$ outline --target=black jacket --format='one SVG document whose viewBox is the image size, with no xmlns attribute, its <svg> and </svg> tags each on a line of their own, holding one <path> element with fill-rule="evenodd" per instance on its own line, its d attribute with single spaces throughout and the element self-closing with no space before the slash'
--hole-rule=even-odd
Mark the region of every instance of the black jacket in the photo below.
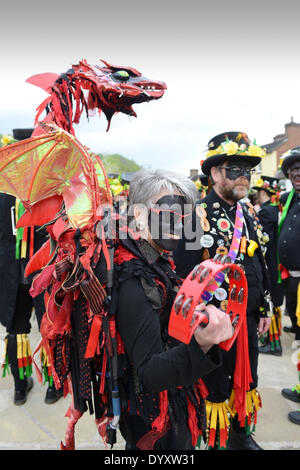
<svg viewBox="0 0 300 470">
<path fill-rule="evenodd" d="M 290 204 L 287 215 L 282 225 L 278 241 L 279 262 L 286 268 L 290 270 L 300 270 L 300 194 L 295 193 Z M 281 203 L 285 205 L 289 193 L 284 193 L 281 198 Z"/>
<path fill-rule="evenodd" d="M 269 238 L 266 247 L 265 257 L 270 279 L 270 290 L 273 303 L 275 307 L 281 306 L 283 302 L 283 294 L 282 285 L 277 283 L 278 275 L 277 249 L 278 241 L 278 231 L 279 209 L 277 205 L 272 205 L 269 200 L 262 205 L 260 210 L 258 213 L 259 220 L 263 228 L 263 231 L 267 233 Z"/>
<path fill-rule="evenodd" d="M 14 217 L 15 197 L 0 192 L 0 323 L 8 329 L 11 325 L 16 303 L 17 293 L 19 284 L 24 282 L 23 274 L 25 266 L 29 258 L 22 260 L 16 260 L 16 237 L 14 233 L 15 224 L 14 223 Z M 35 229 L 34 242 L 34 250 L 37 251 L 46 240 L 46 232 L 37 232 Z M 30 283 L 30 278 L 25 281 Z"/>
<path fill-rule="evenodd" d="M 222 364 L 219 349 L 215 346 L 205 355 L 193 337 L 189 345 L 184 344 L 168 336 L 167 330 L 171 308 L 176 294 L 174 288 L 179 280 L 170 267 L 169 262 L 158 254 L 148 243 L 143 241 L 134 247 L 135 243 L 126 241 L 126 247 L 132 247 L 137 257 L 118 266 L 115 264 L 118 288 L 117 323 L 118 330 L 123 340 L 129 362 L 136 372 L 128 382 L 135 382 L 135 393 L 131 393 L 130 385 L 124 385 L 130 404 L 123 418 L 127 424 L 127 431 L 123 432 L 127 443 L 134 447 L 136 443 L 149 429 L 149 425 L 155 414 L 155 406 L 158 398 L 157 393 L 168 390 L 169 410 L 173 417 L 170 432 L 157 442 L 156 449 L 185 449 L 190 448 L 190 437 L 187 428 L 188 415 L 187 406 L 187 396 L 192 397 L 195 382 Z M 157 285 L 155 279 L 161 279 Z"/>
<path fill-rule="evenodd" d="M 199 215 L 201 206 L 206 212 L 206 218 L 209 224 L 203 224 L 204 234 L 205 240 L 198 236 L 198 241 L 195 242 L 197 236 L 190 241 L 196 245 L 192 249 L 188 249 L 186 243 L 188 241 L 185 236 L 182 238 L 174 255 L 174 259 L 177 273 L 184 278 L 190 273 L 194 266 L 200 263 L 207 258 L 213 258 L 220 246 L 224 246 L 229 251 L 233 232 L 236 210 L 219 197 L 212 188 L 207 197 L 198 201 L 192 216 L 192 231 L 195 232 L 197 228 L 197 223 L 199 228 Z M 243 255 L 239 253 L 236 259 L 236 263 L 243 265 L 247 279 L 249 294 L 252 298 L 265 295 L 266 291 L 269 292 L 269 278 L 259 240 L 258 235 L 259 225 L 249 209 L 243 204 L 243 214 L 247 226 L 247 230 L 250 240 L 256 241 L 258 245 L 253 257 L 250 258 L 247 254 Z M 222 286 L 225 290 L 228 285 L 224 282 Z M 213 304 L 219 305 L 215 298 Z M 245 225 L 244 223 L 243 236 L 245 233 Z"/>
</svg>

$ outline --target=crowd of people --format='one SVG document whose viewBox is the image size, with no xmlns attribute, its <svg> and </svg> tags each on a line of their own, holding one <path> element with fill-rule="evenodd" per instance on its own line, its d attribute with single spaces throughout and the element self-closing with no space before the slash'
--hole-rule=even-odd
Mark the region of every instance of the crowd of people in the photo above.
<svg viewBox="0 0 300 470">
<path fill-rule="evenodd" d="M 244 132 L 226 132 L 212 138 L 201 166 L 204 183 L 197 187 L 188 177 L 166 170 L 141 170 L 132 177 L 125 194 L 118 192 L 115 206 L 123 236 L 118 236 L 114 248 L 114 275 L 110 311 L 116 322 L 118 350 L 116 374 L 110 381 L 116 380 L 119 400 L 119 420 L 115 428 L 110 421 L 110 429 L 119 428 L 126 442 L 126 449 L 193 450 L 202 438 L 210 450 L 263 450 L 254 439 L 252 432 L 261 406 L 258 375 L 259 354 L 282 355 L 281 322 L 284 308 L 292 323 L 285 330 L 295 336 L 295 344 L 299 352 L 298 373 L 300 369 L 300 253 L 297 249 L 300 237 L 300 147 L 292 149 L 284 158 L 281 167 L 284 177 L 291 182 L 292 191 L 282 191 L 278 178 L 262 175 L 253 183 L 253 175 L 264 154 L 263 149 L 252 143 Z M 0 297 L 1 307 L 0 322 L 7 329 L 4 369 L 10 368 L 14 379 L 14 405 L 23 405 L 33 385 L 31 374 L 30 321 L 33 307 L 40 327 L 45 310 L 44 294 L 32 298 L 29 292 L 32 279 L 24 274 L 27 261 L 41 246 L 49 235 L 43 228 L 16 229 L 16 222 L 24 211 L 21 202 L 6 194 L 0 194 Z M 227 308 L 230 293 L 228 277 L 198 308 L 205 311 L 209 319 L 207 326 L 198 326 L 188 345 L 169 336 L 168 321 L 180 286 L 197 265 L 208 259 L 215 259 L 218 254 L 239 265 L 245 273 L 248 289 L 246 317 L 247 325 L 247 355 L 249 366 L 249 388 L 241 391 L 239 380 L 247 364 L 241 364 L 241 349 L 237 340 L 228 351 L 217 346 L 233 336 L 233 328 Z M 80 354 L 79 315 L 84 309 L 80 297 L 73 311 L 72 338 L 78 347 L 67 370 L 72 376 L 73 406 L 80 413 L 93 408 L 101 426 L 101 410 L 104 403 L 98 398 L 102 389 L 103 362 L 86 363 L 84 354 L 78 363 Z M 44 368 L 48 382 L 45 403 L 54 403 L 63 396 L 63 386 L 56 387 L 47 364 L 47 355 L 45 351 Z M 300 385 L 289 384 L 281 391 L 284 398 L 300 403 Z M 300 424 L 300 411 L 290 411 L 288 418 L 295 426 Z M 62 352 L 54 348 L 54 363 L 58 365 Z M 242 413 L 240 400 L 241 393 L 247 406 Z M 86 366 L 89 370 L 89 379 L 80 375 Z M 16 133 L 15 137 L 18 141 L 29 136 Z M 86 393 L 91 382 L 94 394 Z M 76 347 L 70 342 L 70 357 Z M 86 326 L 88 334 L 91 330 L 89 322 Z M 237 236 L 237 222 L 241 228 Z"/>
</svg>

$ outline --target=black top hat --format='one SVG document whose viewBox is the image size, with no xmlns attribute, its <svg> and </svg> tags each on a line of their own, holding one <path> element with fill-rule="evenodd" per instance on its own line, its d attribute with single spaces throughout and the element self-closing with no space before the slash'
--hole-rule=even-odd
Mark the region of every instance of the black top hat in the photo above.
<svg viewBox="0 0 300 470">
<path fill-rule="evenodd" d="M 209 181 L 209 177 L 207 175 L 201 174 L 200 173 L 199 178 L 200 180 L 202 185 L 204 186 L 208 186 Z"/>
<path fill-rule="evenodd" d="M 249 138 L 246 133 L 241 132 L 230 131 L 218 135 L 211 139 L 208 144 L 209 149 L 202 164 L 202 172 L 209 176 L 211 167 L 220 165 L 226 161 L 238 163 L 244 162 L 248 164 L 249 166 L 254 167 L 260 163 L 262 157 L 265 155 L 265 151 L 255 143 L 251 144 Z"/>
<path fill-rule="evenodd" d="M 34 129 L 32 128 L 19 128 L 17 129 L 13 129 L 13 137 L 17 140 L 24 140 L 30 138 L 32 134 Z"/>
<path fill-rule="evenodd" d="M 296 161 L 300 161 L 300 147 L 298 146 L 299 147 L 295 147 L 288 151 L 286 155 L 284 156 L 283 157 L 283 161 L 281 165 L 281 169 L 285 176 L 288 178 L 288 170 L 291 165 Z"/>
<path fill-rule="evenodd" d="M 255 183 L 255 184 L 252 188 L 252 189 L 257 190 L 264 190 L 272 194 L 277 194 L 275 193 L 282 190 L 279 186 L 279 179 L 274 177 L 265 176 L 261 176 Z"/>
</svg>

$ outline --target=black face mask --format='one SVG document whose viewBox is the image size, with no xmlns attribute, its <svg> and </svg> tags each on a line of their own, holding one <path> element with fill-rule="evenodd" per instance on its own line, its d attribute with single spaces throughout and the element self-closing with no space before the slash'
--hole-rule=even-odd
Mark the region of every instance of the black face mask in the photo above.
<svg viewBox="0 0 300 470">
<path fill-rule="evenodd" d="M 148 223 L 152 239 L 159 247 L 167 251 L 174 251 L 176 248 L 179 241 L 182 236 L 184 211 L 184 206 L 186 202 L 185 198 L 182 196 L 175 195 L 173 196 L 164 196 L 157 201 L 154 206 L 149 210 L 148 217 Z"/>
<path fill-rule="evenodd" d="M 252 171 L 253 171 L 251 167 L 240 164 L 236 165 L 237 164 L 231 164 L 225 167 L 221 167 L 225 169 L 226 174 L 226 178 L 231 180 L 235 180 L 240 177 L 245 177 L 250 183 L 251 177 Z"/>
</svg>

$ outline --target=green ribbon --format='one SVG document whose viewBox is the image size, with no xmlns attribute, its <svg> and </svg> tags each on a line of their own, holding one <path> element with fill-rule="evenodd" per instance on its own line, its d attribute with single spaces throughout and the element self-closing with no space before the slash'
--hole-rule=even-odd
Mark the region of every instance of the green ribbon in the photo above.
<svg viewBox="0 0 300 470">
<path fill-rule="evenodd" d="M 23 233 L 24 231 L 23 227 L 16 229 L 16 259 L 20 259 L 21 253 L 21 245 L 23 237 Z M 16 206 L 17 211 L 16 216 L 16 223 L 20 218 L 25 212 L 25 209 L 20 200 Z"/>
</svg>

